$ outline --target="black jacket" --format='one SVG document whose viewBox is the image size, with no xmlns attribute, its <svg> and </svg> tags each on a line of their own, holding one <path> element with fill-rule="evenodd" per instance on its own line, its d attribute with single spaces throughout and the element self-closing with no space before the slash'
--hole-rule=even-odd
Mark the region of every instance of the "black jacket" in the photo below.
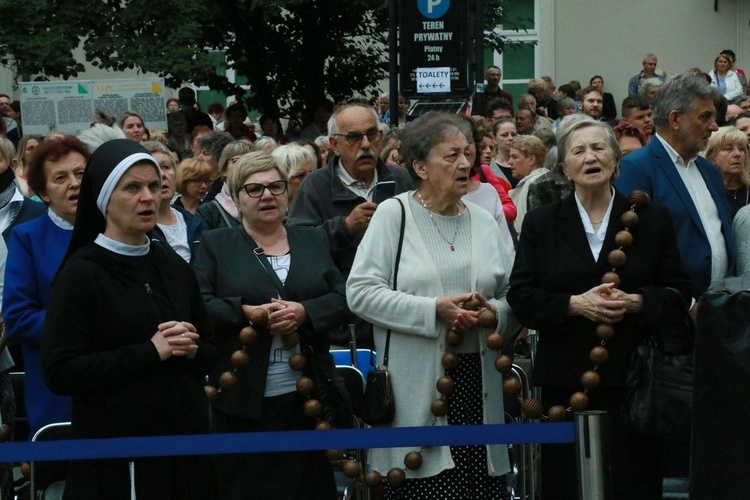
<svg viewBox="0 0 750 500">
<path fill-rule="evenodd" d="M 127 257 L 114 253 L 93 243 L 78 250 L 66 263 L 56 279 L 42 334 L 41 361 L 45 383 L 55 394 L 72 394 L 72 438 L 96 438 L 207 433 L 209 429 L 207 400 L 204 390 L 204 378 L 216 356 L 216 345 L 210 323 L 193 274 L 183 259 L 154 241 L 147 256 Z M 175 458 L 136 460 L 135 479 L 139 494 L 149 498 L 187 498 L 194 492 L 208 491 L 208 480 L 205 469 L 208 459 L 193 456 L 190 462 Z M 76 462 L 71 465 L 65 498 L 129 498 L 130 484 L 126 460 L 111 462 Z M 171 320 L 186 321 L 193 324 L 200 336 L 198 351 L 192 360 L 176 357 L 161 361 L 156 348 L 150 339 L 158 330 L 158 324 Z M 175 481 L 176 474 L 185 474 L 184 480 Z"/>
<path fill-rule="evenodd" d="M 240 348 L 239 331 L 249 324 L 241 308 L 242 304 L 257 305 L 268 303 L 279 294 L 272 280 L 252 251 L 256 246 L 243 227 L 212 230 L 204 233 L 193 266 L 210 317 L 216 330 L 219 347 L 219 360 L 210 378 L 215 385 L 218 377 L 223 371 L 231 370 L 230 358 L 232 353 Z M 310 324 L 301 329 L 303 346 L 312 346 L 317 352 L 327 352 L 329 346 L 327 333 L 329 329 L 348 322 L 351 318 L 346 302 L 344 280 L 329 257 L 325 235 L 318 228 L 286 227 L 291 253 L 291 264 L 285 284 L 288 300 L 300 302 L 305 308 Z M 214 407 L 227 414 L 248 418 L 259 418 L 261 413 L 272 337 L 267 333 L 259 335 L 257 341 L 246 349 L 250 357 L 250 363 L 237 371 L 238 383 L 232 390 L 221 394 Z"/>
<path fill-rule="evenodd" d="M 580 387 L 580 375 L 593 366 L 589 358 L 590 349 L 601 342 L 595 335 L 595 323 L 585 318 L 568 316 L 567 311 L 571 295 L 583 293 L 600 284 L 604 273 L 611 270 L 606 258 L 615 247 L 614 237 L 623 227 L 619 217 L 629 208 L 625 196 L 616 193 L 603 247 L 595 263 L 574 198 L 570 196 L 557 203 L 542 206 L 528 213 L 524 221 L 507 297 L 509 304 L 522 324 L 539 331 L 539 342 L 534 371 L 534 384 L 573 388 Z M 633 245 L 624 249 L 628 261 L 617 272 L 621 279 L 620 289 L 628 293 L 643 294 L 643 309 L 640 314 L 628 315 L 615 326 L 615 338 L 606 343 L 610 358 L 600 369 L 602 386 L 623 386 L 629 364 L 630 354 L 655 328 L 678 321 L 682 311 L 676 295 L 663 287 L 673 287 L 689 298 L 690 280 L 682 265 L 674 232 L 668 212 L 663 206 L 652 204 L 638 214 L 640 221 L 631 231 L 634 239 Z"/>
<path fill-rule="evenodd" d="M 356 206 L 366 201 L 345 187 L 338 177 L 337 170 L 340 159 L 335 155 L 325 168 L 317 170 L 308 175 L 296 194 L 286 223 L 291 226 L 307 226 L 322 227 L 327 234 L 330 251 L 334 262 L 344 277 L 348 278 L 357 248 L 364 234 L 353 235 L 345 227 L 344 220 Z M 396 181 L 396 195 L 414 188 L 412 180 L 405 168 L 387 165 L 379 159 L 377 165 L 378 181 Z"/>
<path fill-rule="evenodd" d="M 203 231 L 209 229 L 203 219 L 191 213 L 182 207 L 177 206 L 172 207 L 182 215 L 186 225 L 187 239 L 187 245 L 189 246 L 191 254 L 191 261 L 198 244 Z M 150 234 L 150 238 L 158 240 L 166 247 L 173 250 L 164 233 L 158 225 L 155 225 Z"/>
</svg>

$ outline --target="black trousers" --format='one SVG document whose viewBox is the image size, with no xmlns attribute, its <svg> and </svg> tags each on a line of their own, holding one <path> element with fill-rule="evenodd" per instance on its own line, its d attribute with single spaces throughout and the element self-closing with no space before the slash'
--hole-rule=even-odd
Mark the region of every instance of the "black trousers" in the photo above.
<svg viewBox="0 0 750 500">
<path fill-rule="evenodd" d="M 218 484 L 218 500 L 260 499 L 313 500 L 335 499 L 337 495 L 335 481 L 331 464 L 323 451 L 297 452 L 216 455 Z M 313 429 L 313 422 L 302 413 L 303 398 L 296 393 L 289 393 L 279 396 L 264 398 L 261 418 L 256 420 L 233 416 L 214 410 L 213 415 L 214 433 L 233 433 Z"/>
</svg>

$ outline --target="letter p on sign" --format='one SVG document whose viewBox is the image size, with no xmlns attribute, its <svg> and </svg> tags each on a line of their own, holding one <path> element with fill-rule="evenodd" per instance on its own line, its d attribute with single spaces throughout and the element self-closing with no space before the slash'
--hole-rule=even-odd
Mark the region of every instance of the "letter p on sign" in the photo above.
<svg viewBox="0 0 750 500">
<path fill-rule="evenodd" d="M 419 12 L 425 17 L 429 19 L 437 19 L 443 17 L 449 9 L 451 0 L 416 0 Z"/>
</svg>

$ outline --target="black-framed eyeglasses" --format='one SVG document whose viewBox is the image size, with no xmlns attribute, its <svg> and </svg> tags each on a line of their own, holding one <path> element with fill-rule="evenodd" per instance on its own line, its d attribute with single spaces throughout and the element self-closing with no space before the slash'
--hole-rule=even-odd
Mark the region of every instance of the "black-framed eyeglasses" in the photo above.
<svg viewBox="0 0 750 500">
<path fill-rule="evenodd" d="M 382 130 L 376 129 L 372 130 L 362 133 L 334 134 L 334 136 L 339 136 L 345 138 L 348 144 L 353 145 L 360 144 L 365 135 L 370 143 L 371 143 L 380 141 L 383 133 Z"/>
<path fill-rule="evenodd" d="M 277 196 L 283 194 L 287 191 L 287 181 L 279 180 L 266 185 L 257 183 L 249 183 L 242 186 L 242 188 L 250 198 L 261 198 L 266 188 L 272 195 Z"/>
</svg>

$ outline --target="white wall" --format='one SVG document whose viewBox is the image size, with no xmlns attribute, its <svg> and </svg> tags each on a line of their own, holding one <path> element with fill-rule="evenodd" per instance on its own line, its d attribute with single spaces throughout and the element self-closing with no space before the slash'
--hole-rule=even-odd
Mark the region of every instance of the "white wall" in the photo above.
<svg viewBox="0 0 750 500">
<path fill-rule="evenodd" d="M 120 72 L 106 70 L 91 65 L 85 61 L 84 53 L 82 49 L 77 49 L 74 53 L 75 57 L 84 64 L 86 69 L 70 80 L 98 80 L 136 78 L 145 76 L 151 78 L 159 76 L 153 73 L 145 73 L 135 70 L 127 70 Z M 0 93 L 5 93 L 11 95 L 15 99 L 19 99 L 19 94 L 17 89 L 13 89 L 14 82 L 12 71 L 6 67 L 0 66 Z M 166 89 L 166 97 L 176 97 L 177 91 L 170 89 Z"/>
<path fill-rule="evenodd" d="M 613 94 L 619 110 L 622 99 L 627 96 L 627 84 L 629 79 L 641 70 L 641 59 L 646 53 L 653 52 L 658 56 L 658 67 L 670 74 L 678 73 L 695 66 L 709 72 L 717 53 L 724 49 L 733 49 L 738 57 L 738 66 L 750 72 L 750 35 L 748 25 L 750 17 L 750 2 L 741 0 L 718 0 L 718 12 L 713 12 L 714 0 L 542 0 L 542 10 L 554 8 L 554 44 L 541 46 L 541 74 L 551 74 L 558 85 L 577 78 L 586 87 L 591 76 L 601 74 L 605 81 L 605 90 Z"/>
</svg>

